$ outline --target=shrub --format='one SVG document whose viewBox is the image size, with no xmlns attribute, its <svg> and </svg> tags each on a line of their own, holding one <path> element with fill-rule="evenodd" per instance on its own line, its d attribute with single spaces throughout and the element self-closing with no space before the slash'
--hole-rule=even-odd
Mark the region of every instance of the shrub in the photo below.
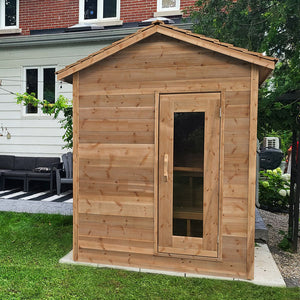
<svg viewBox="0 0 300 300">
<path fill-rule="evenodd" d="M 260 171 L 259 190 L 259 200 L 261 208 L 272 211 L 277 212 L 286 212 L 288 207 L 290 191 L 290 174 L 282 174 L 281 168 L 276 168 L 278 169 L 272 170 Z"/>
</svg>

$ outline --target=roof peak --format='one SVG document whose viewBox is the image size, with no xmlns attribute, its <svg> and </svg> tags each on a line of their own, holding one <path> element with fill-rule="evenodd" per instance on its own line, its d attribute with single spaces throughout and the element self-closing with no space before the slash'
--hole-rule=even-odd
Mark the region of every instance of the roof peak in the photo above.
<svg viewBox="0 0 300 300">
<path fill-rule="evenodd" d="M 164 25 L 164 21 L 158 19 L 156 20 L 151 23 L 153 25 Z"/>
<path fill-rule="evenodd" d="M 206 37 L 202 35 L 196 34 L 190 31 L 180 29 L 174 26 L 167 25 L 161 20 L 154 20 L 152 24 L 139 30 L 135 33 L 115 42 L 108 46 L 72 64 L 57 72 L 59 80 L 63 79 L 71 81 L 73 80 L 69 77 L 73 74 L 89 66 L 134 44 L 157 33 L 200 47 L 225 55 L 253 64 L 257 65 L 261 68 L 263 76 L 261 76 L 261 83 L 265 80 L 267 76 L 274 68 L 277 59 L 271 57 L 263 56 L 262 54 L 254 52 L 225 43 L 223 43 L 218 40 Z"/>
</svg>

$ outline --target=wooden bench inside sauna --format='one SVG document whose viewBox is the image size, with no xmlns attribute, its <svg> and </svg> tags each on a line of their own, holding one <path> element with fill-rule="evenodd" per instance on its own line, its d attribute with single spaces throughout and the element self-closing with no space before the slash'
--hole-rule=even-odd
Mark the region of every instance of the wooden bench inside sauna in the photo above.
<svg viewBox="0 0 300 300">
<path fill-rule="evenodd" d="M 122 39 L 59 71 L 57 78 L 73 84 L 74 168 L 74 210 L 73 260 L 77 261 L 150 269 L 253 279 L 254 265 L 256 142 L 258 87 L 274 68 L 276 60 L 250 51 L 155 21 L 151 26 L 142 28 L 135 33 Z"/>
</svg>

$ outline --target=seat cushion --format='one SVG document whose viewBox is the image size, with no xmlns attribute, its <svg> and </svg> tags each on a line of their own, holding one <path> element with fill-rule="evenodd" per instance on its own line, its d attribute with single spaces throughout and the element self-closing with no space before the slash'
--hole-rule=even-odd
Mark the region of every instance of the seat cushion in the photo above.
<svg viewBox="0 0 300 300">
<path fill-rule="evenodd" d="M 60 158 L 56 157 L 37 157 L 36 160 L 36 167 L 35 165 L 36 169 L 38 167 L 50 167 L 55 164 L 59 164 L 60 162 Z"/>
<path fill-rule="evenodd" d="M 26 176 L 28 172 L 24 170 L 12 170 L 14 171 L 9 170 L 7 171 L 5 171 L 1 174 L 4 175 L 6 177 L 17 177 L 22 178 Z"/>
<path fill-rule="evenodd" d="M 15 157 L 16 156 L 6 155 L 0 155 L 0 169 L 5 169 L 7 170 L 14 169 Z"/>
<path fill-rule="evenodd" d="M 51 173 L 49 172 L 45 173 L 37 172 L 31 171 L 33 172 L 27 172 L 28 179 L 29 178 L 49 178 L 51 177 Z"/>
<path fill-rule="evenodd" d="M 34 169 L 36 166 L 36 158 L 34 157 L 15 157 L 15 165 L 14 169 L 17 170 L 26 170 L 30 171 Z"/>
<path fill-rule="evenodd" d="M 0 175 L 5 172 L 8 172 L 13 170 L 4 169 L 0 169 Z"/>
</svg>

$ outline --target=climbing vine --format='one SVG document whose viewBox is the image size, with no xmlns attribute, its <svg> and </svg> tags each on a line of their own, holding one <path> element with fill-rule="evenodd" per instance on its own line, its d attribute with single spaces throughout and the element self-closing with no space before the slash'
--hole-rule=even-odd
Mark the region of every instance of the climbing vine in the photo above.
<svg viewBox="0 0 300 300">
<path fill-rule="evenodd" d="M 62 137 L 63 141 L 65 142 L 64 149 L 73 149 L 73 124 L 72 105 L 72 101 L 61 95 L 58 98 L 55 103 L 51 103 L 46 100 L 41 100 L 37 99 L 35 93 L 25 93 L 21 94 L 17 93 L 17 98 L 16 96 L 17 103 L 26 106 L 31 105 L 35 107 L 39 107 L 44 114 L 52 116 L 54 119 L 58 119 L 60 113 L 63 113 L 63 118 L 59 120 L 61 127 L 65 132 Z"/>
</svg>

